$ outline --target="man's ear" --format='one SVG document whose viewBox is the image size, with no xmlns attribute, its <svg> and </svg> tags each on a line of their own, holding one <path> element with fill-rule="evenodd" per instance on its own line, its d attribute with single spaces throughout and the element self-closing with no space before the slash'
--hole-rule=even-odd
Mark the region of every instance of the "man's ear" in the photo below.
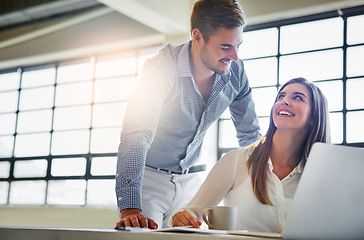
<svg viewBox="0 0 364 240">
<path fill-rule="evenodd" d="M 203 37 L 202 34 L 199 29 L 195 28 L 194 30 L 193 28 L 192 35 L 193 40 L 194 40 L 199 43 L 202 41 L 203 41 Z"/>
</svg>

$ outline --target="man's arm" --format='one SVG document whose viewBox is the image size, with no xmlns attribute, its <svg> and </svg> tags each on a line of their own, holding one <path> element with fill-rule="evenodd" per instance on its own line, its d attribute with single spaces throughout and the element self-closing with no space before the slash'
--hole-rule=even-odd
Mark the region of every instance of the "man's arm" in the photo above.
<svg viewBox="0 0 364 240">
<path fill-rule="evenodd" d="M 248 82 L 248 80 L 244 70 L 243 69 L 241 76 L 242 81 L 243 85 L 240 92 L 233 101 L 230 106 L 230 110 L 233 122 L 237 131 L 237 137 L 239 141 L 239 145 L 242 147 L 250 144 L 256 141 L 261 138 L 259 122 L 255 111 L 255 107 L 254 103 L 252 99 L 252 92 Z"/>
<path fill-rule="evenodd" d="M 141 214 L 142 204 L 141 193 L 144 170 L 147 152 L 153 140 L 159 119 L 159 115 L 168 91 L 169 87 L 161 71 L 148 60 L 144 67 L 138 86 L 129 101 L 123 124 L 119 147 L 117 164 L 116 185 L 115 189 L 116 191 L 118 205 L 122 212 L 121 216 L 122 220 L 118 224 L 125 226 L 132 226 L 136 227 L 149 225 L 154 226 L 153 223 L 147 224 L 149 220 Z"/>
</svg>

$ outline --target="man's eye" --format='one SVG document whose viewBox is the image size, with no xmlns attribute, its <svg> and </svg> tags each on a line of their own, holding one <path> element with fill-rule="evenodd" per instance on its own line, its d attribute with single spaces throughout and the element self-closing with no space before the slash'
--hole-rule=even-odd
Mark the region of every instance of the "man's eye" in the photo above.
<svg viewBox="0 0 364 240">
<path fill-rule="evenodd" d="M 225 51 L 229 50 L 229 47 L 222 47 L 221 49 Z"/>
</svg>

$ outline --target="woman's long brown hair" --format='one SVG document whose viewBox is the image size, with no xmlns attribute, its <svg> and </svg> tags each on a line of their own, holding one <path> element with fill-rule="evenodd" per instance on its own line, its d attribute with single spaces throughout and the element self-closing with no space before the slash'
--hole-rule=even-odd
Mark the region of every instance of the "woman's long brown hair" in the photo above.
<svg viewBox="0 0 364 240">
<path fill-rule="evenodd" d="M 311 131 L 308 133 L 302 146 L 301 158 L 304 164 L 311 149 L 312 145 L 316 142 L 320 142 L 329 143 L 330 141 L 329 119 L 327 101 L 320 89 L 315 85 L 302 78 L 296 78 L 288 81 L 279 90 L 278 94 L 288 85 L 294 83 L 299 83 L 305 85 L 309 89 L 311 96 L 311 118 L 313 122 Z M 269 197 L 267 187 L 267 180 L 268 162 L 272 145 L 273 136 L 277 128 L 276 127 L 273 121 L 272 113 L 273 107 L 270 116 L 270 123 L 266 134 L 257 144 L 247 162 L 247 163 L 251 177 L 253 190 L 256 197 L 262 204 L 273 205 Z"/>
</svg>

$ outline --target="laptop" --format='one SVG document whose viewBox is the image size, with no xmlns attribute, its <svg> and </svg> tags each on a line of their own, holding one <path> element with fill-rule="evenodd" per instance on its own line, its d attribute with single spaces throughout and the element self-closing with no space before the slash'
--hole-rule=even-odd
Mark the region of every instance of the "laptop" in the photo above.
<svg viewBox="0 0 364 240">
<path fill-rule="evenodd" d="M 263 237 L 278 237 L 290 239 L 364 239 L 364 149 L 360 148 L 319 143 L 315 143 L 312 147 L 303 173 L 297 188 L 296 193 L 287 217 L 286 224 L 282 231 L 281 235 L 275 233 L 271 234 L 267 233 L 228 231 L 229 234 L 252 235 Z"/>
</svg>

